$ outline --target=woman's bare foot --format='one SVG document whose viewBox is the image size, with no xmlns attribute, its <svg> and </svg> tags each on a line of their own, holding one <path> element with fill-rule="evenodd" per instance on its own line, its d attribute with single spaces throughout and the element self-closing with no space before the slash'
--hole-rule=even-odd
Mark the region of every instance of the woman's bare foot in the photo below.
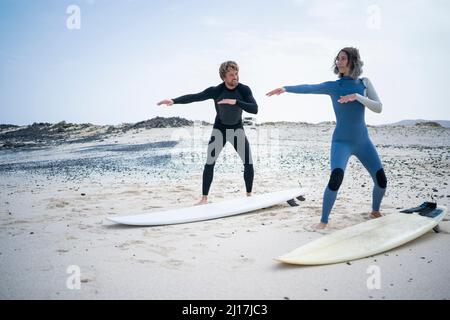
<svg viewBox="0 0 450 320">
<path fill-rule="evenodd" d="M 371 216 L 373 218 L 379 218 L 383 216 L 379 211 L 372 211 Z"/>
<path fill-rule="evenodd" d="M 208 199 L 207 196 L 202 196 L 201 200 L 197 203 L 196 202 L 195 206 L 200 205 L 206 204 L 208 203 Z"/>
<path fill-rule="evenodd" d="M 311 227 L 315 230 L 321 230 L 326 228 L 327 226 L 327 224 L 321 222 L 318 224 L 316 224 Z"/>
<path fill-rule="evenodd" d="M 247 197 L 251 197 L 252 195 L 252 193 L 246 193 Z"/>
</svg>

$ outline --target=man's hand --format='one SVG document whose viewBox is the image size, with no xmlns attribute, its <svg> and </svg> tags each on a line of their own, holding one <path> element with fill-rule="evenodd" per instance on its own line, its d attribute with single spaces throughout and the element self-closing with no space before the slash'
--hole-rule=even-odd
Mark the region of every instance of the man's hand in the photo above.
<svg viewBox="0 0 450 320">
<path fill-rule="evenodd" d="M 220 101 L 216 103 L 220 104 L 224 104 L 235 105 L 236 103 L 236 99 L 223 99 Z"/>
<path fill-rule="evenodd" d="M 157 103 L 158 106 L 163 105 L 170 106 L 174 104 L 174 101 L 170 99 L 165 99 L 167 100 L 163 100 Z"/>
<path fill-rule="evenodd" d="M 278 88 L 271 91 L 266 94 L 266 95 L 270 97 L 270 96 L 275 95 L 279 95 L 287 91 L 285 89 L 284 87 L 280 87 L 282 88 Z"/>
<path fill-rule="evenodd" d="M 350 102 L 356 100 L 356 94 L 349 94 L 351 95 L 341 96 L 340 95 L 340 99 L 337 101 L 340 103 L 345 103 Z"/>
</svg>

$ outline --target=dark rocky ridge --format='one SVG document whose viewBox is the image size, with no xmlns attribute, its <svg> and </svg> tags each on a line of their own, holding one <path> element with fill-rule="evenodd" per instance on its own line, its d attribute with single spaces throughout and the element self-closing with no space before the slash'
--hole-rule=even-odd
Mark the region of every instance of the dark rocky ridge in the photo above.
<svg viewBox="0 0 450 320">
<path fill-rule="evenodd" d="M 0 125 L 0 149 L 32 148 L 58 144 L 63 143 L 79 143 L 93 141 L 101 141 L 106 137 L 113 134 L 125 133 L 131 130 L 159 128 L 174 128 L 187 126 L 191 126 L 195 123 L 193 121 L 178 117 L 162 118 L 164 117 L 156 117 L 148 120 L 135 123 L 129 123 L 118 125 L 106 125 L 104 126 L 87 123 L 80 124 L 68 123 L 64 121 L 54 124 L 48 123 L 33 123 L 32 125 L 22 126 L 3 124 Z M 210 125 L 206 122 L 201 122 L 202 125 Z"/>
</svg>

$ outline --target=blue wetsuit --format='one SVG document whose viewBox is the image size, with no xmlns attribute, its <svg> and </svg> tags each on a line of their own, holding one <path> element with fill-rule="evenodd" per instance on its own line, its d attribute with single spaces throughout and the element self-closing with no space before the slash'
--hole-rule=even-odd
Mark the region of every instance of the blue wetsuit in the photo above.
<svg viewBox="0 0 450 320">
<path fill-rule="evenodd" d="M 330 157 L 331 171 L 330 179 L 324 193 L 321 222 L 328 223 L 328 217 L 336 200 L 337 192 L 342 182 L 345 169 L 349 158 L 352 154 L 357 157 L 368 171 L 373 179 L 374 183 L 372 207 L 372 211 L 379 211 L 381 202 L 385 192 L 387 182 L 382 165 L 376 150 L 369 137 L 367 128 L 364 117 L 365 113 L 365 106 L 356 100 L 351 102 L 343 103 L 339 103 L 338 100 L 341 96 L 357 93 L 363 96 L 366 88 L 362 80 L 345 76 L 336 81 L 330 81 L 314 85 L 284 86 L 286 92 L 305 94 L 325 94 L 330 96 L 333 104 L 333 108 L 336 116 L 336 127 L 333 134 Z"/>
</svg>

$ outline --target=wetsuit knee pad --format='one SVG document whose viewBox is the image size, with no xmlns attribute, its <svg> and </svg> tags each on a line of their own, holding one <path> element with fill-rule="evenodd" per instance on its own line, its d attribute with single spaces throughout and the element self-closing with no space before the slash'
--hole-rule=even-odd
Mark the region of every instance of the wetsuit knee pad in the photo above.
<svg viewBox="0 0 450 320">
<path fill-rule="evenodd" d="M 383 169 L 381 169 L 376 172 L 376 177 L 378 185 L 383 189 L 385 189 L 387 185 L 387 179 L 385 175 L 385 173 Z"/>
<path fill-rule="evenodd" d="M 337 191 L 340 187 L 341 184 L 343 180 L 344 175 L 344 171 L 342 169 L 338 168 L 337 168 L 332 171 L 328 185 L 329 189 L 333 191 Z"/>
</svg>

